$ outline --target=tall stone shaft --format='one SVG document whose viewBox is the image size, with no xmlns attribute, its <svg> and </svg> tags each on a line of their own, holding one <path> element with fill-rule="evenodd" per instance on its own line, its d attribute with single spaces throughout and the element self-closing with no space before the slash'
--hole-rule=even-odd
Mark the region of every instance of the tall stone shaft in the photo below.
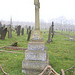
<svg viewBox="0 0 75 75">
<path fill-rule="evenodd" d="M 34 0 L 35 10 L 35 30 L 40 30 L 39 17 L 39 11 L 40 5 L 39 0 Z"/>
</svg>

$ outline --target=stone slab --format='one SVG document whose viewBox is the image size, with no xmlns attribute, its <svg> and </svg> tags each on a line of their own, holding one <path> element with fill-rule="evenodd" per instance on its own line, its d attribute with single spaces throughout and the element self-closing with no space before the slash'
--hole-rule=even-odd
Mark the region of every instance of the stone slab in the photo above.
<svg viewBox="0 0 75 75">
<path fill-rule="evenodd" d="M 29 42 L 28 45 L 28 50 L 40 50 L 44 51 L 45 50 L 45 46 L 44 42 Z"/>
<path fill-rule="evenodd" d="M 22 72 L 28 74 L 26 75 L 37 75 L 44 70 L 45 67 L 50 64 L 49 60 L 48 59 L 45 61 L 29 61 L 24 59 L 22 62 Z M 35 72 L 34 73 L 34 71 L 35 71 Z M 36 74 L 36 73 L 37 73 L 38 74 Z"/>
<path fill-rule="evenodd" d="M 27 50 L 26 52 L 25 50 L 25 60 L 37 60 L 42 61 L 46 61 L 46 57 L 47 53 L 45 49 L 45 51 L 40 51 L 42 50 L 38 51 Z"/>
</svg>

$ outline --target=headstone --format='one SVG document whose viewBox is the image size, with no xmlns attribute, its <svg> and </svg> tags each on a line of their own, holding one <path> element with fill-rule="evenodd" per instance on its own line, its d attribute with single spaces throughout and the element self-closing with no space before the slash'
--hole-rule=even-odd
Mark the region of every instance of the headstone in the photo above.
<svg viewBox="0 0 75 75">
<path fill-rule="evenodd" d="M 51 34 L 52 26 L 50 26 L 49 31 L 48 39 L 47 43 L 50 43 L 51 41 Z"/>
<path fill-rule="evenodd" d="M 20 24 L 17 28 L 17 36 L 20 36 L 21 25 L 20 27 Z"/>
<path fill-rule="evenodd" d="M 28 33 L 28 27 L 27 29 L 27 35 Z"/>
<path fill-rule="evenodd" d="M 28 41 L 30 40 L 31 33 L 31 29 L 28 34 L 27 42 Z"/>
<path fill-rule="evenodd" d="M 24 28 L 22 28 L 22 35 L 24 35 Z"/>
<path fill-rule="evenodd" d="M 2 31 L 1 35 L 1 39 L 4 40 L 7 32 L 7 28 L 4 28 Z"/>
<path fill-rule="evenodd" d="M 1 35 L 3 28 L 4 27 L 0 27 L 0 38 L 1 40 Z"/>
<path fill-rule="evenodd" d="M 16 34 L 17 32 L 17 26 L 15 26 Z"/>
<path fill-rule="evenodd" d="M 54 22 L 52 22 L 52 24 L 49 29 L 48 41 L 46 42 L 48 43 L 52 42 L 52 41 L 54 34 Z"/>
<path fill-rule="evenodd" d="M 0 35 L 2 33 L 3 27 L 0 27 Z"/>
<path fill-rule="evenodd" d="M 52 22 L 52 33 L 51 31 L 52 35 L 52 39 L 54 35 L 54 22 Z"/>
<path fill-rule="evenodd" d="M 9 27 L 7 28 L 8 32 L 8 38 L 12 38 L 12 31 L 11 27 Z"/>
<path fill-rule="evenodd" d="M 31 30 L 31 26 L 29 26 L 29 32 Z"/>
<path fill-rule="evenodd" d="M 0 21 L 0 27 L 2 27 L 2 23 Z"/>
<path fill-rule="evenodd" d="M 34 0 L 35 10 L 35 29 L 36 30 L 32 31 L 30 40 L 28 44 L 28 49 L 29 50 L 25 51 L 25 58 L 22 62 L 22 72 L 27 74 L 28 75 L 36 75 L 40 74 L 49 63 L 49 59 L 47 53 L 44 40 L 43 39 L 42 33 L 40 31 L 39 18 L 39 11 L 40 5 L 39 0 Z"/>
</svg>

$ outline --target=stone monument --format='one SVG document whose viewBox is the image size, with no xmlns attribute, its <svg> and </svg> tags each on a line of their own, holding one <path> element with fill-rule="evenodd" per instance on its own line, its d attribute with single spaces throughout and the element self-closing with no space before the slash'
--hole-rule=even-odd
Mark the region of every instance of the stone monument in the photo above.
<svg viewBox="0 0 75 75">
<path fill-rule="evenodd" d="M 2 27 L 2 23 L 0 21 L 0 27 Z"/>
<path fill-rule="evenodd" d="M 22 35 L 24 35 L 24 28 L 22 28 Z"/>
<path fill-rule="evenodd" d="M 12 38 L 12 17 L 10 20 L 10 24 L 8 28 L 7 27 L 8 33 L 8 38 Z"/>
<path fill-rule="evenodd" d="M 34 0 L 35 10 L 35 29 L 36 30 L 32 31 L 30 40 L 28 44 L 28 50 L 25 51 L 25 58 L 22 62 L 22 72 L 27 74 L 28 75 L 36 75 L 40 74 L 49 63 L 49 59 L 47 53 L 46 46 L 45 48 L 45 43 L 43 39 L 42 34 L 40 31 L 39 17 L 39 11 L 40 5 L 39 0 Z"/>
<path fill-rule="evenodd" d="M 12 30 L 10 25 L 7 29 L 8 31 L 8 38 L 12 38 Z"/>
<path fill-rule="evenodd" d="M 20 36 L 21 27 L 20 24 L 17 28 L 17 36 Z"/>
<path fill-rule="evenodd" d="M 0 39 L 4 40 L 7 32 L 7 28 L 5 28 L 2 30 L 1 37 Z"/>
</svg>

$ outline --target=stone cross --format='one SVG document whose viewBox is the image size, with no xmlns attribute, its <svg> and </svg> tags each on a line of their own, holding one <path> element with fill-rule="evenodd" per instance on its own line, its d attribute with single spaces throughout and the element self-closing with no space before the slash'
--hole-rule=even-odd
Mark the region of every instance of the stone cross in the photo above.
<svg viewBox="0 0 75 75">
<path fill-rule="evenodd" d="M 39 0 L 34 0 L 35 10 L 35 30 L 40 30 L 39 19 L 39 11 L 40 5 Z"/>
</svg>

